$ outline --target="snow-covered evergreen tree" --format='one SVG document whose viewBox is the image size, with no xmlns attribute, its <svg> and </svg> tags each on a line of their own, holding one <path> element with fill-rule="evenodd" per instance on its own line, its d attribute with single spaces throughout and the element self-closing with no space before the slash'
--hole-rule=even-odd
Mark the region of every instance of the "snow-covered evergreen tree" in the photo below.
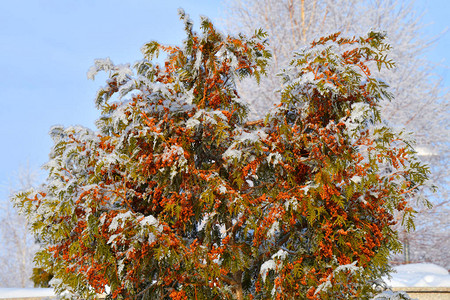
<svg viewBox="0 0 450 300">
<path fill-rule="evenodd" d="M 187 36 L 181 47 L 164 46 L 156 42 L 147 43 L 142 49 L 145 58 L 134 65 L 115 65 L 109 59 L 97 60 L 87 75 L 93 79 L 99 70 L 109 73 L 107 84 L 98 93 L 96 103 L 101 112 L 96 131 L 78 126 L 65 128 L 56 125 L 50 132 L 55 144 L 45 168 L 50 172 L 46 183 L 37 189 L 17 194 L 16 204 L 32 225 L 34 233 L 46 247 L 35 256 L 38 264 L 55 275 L 53 282 L 58 292 L 69 291 L 72 297 L 90 298 L 109 287 L 114 299 L 333 299 L 366 298 L 377 294 L 377 282 L 390 271 L 387 261 L 390 252 L 401 249 L 397 234 L 392 228 L 395 214 L 402 214 L 402 222 L 409 229 L 413 224 L 413 211 L 406 200 L 426 182 L 428 170 L 418 160 L 408 138 L 380 123 L 379 102 L 391 96 L 385 83 L 371 74 L 371 62 L 380 68 L 394 66 L 386 57 L 389 47 L 382 33 L 371 32 L 361 38 L 345 38 L 337 34 L 318 39 L 296 54 L 283 72 L 283 84 L 277 109 L 266 114 L 265 121 L 251 122 L 246 119 L 247 108 L 237 93 L 236 83 L 240 78 L 252 76 L 258 80 L 265 72 L 270 56 L 266 49 L 265 32 L 257 31 L 249 38 L 243 35 L 236 37 L 220 34 L 205 17 L 201 24 L 202 35 L 195 33 L 189 18 L 181 11 Z M 163 67 L 153 62 L 160 50 L 169 55 Z"/>
<path fill-rule="evenodd" d="M 335 32 L 359 36 L 371 29 L 387 32 L 388 42 L 393 46 L 390 55 L 397 65 L 393 70 L 383 71 L 378 75 L 390 84 L 390 90 L 394 96 L 391 101 L 385 100 L 380 101 L 380 109 L 384 118 L 391 124 L 414 134 L 414 138 L 417 142 L 416 148 L 424 162 L 431 166 L 431 181 L 440 188 L 432 198 L 434 209 L 412 203 L 421 216 L 417 220 L 417 231 L 408 233 L 403 232 L 401 237 L 405 245 L 409 245 L 410 261 L 430 261 L 450 268 L 450 240 L 448 235 L 450 223 L 448 217 L 450 213 L 449 182 L 450 175 L 448 166 L 450 150 L 449 111 L 450 95 L 434 71 L 434 64 L 424 58 L 426 51 L 430 49 L 437 37 L 424 37 L 422 30 L 424 26 L 421 20 L 421 14 L 415 11 L 413 1 L 379 0 L 314 0 L 310 1 L 298 0 L 224 0 L 227 7 L 226 20 L 231 31 L 249 33 L 255 28 L 262 28 L 268 32 L 269 46 L 274 58 L 268 68 L 268 77 L 263 79 L 262 84 L 258 85 L 250 77 L 238 86 L 238 90 L 243 99 L 251 105 L 253 119 L 262 118 L 267 110 L 277 102 L 274 91 L 280 89 L 282 82 L 277 74 L 291 59 L 292 53 L 305 46 L 315 38 Z M 394 259 L 403 261 L 403 255 L 396 255 Z M 420 193 L 429 193 L 425 190 Z"/>
</svg>

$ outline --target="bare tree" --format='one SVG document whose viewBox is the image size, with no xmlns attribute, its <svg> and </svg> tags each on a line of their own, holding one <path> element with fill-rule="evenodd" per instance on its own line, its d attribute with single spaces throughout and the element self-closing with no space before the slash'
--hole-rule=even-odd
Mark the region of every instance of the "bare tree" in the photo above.
<svg viewBox="0 0 450 300">
<path fill-rule="evenodd" d="M 430 197 L 435 207 L 431 210 L 421 207 L 416 207 L 419 212 L 417 231 L 409 233 L 401 233 L 405 246 L 409 245 L 410 261 L 418 260 L 436 262 L 450 269 L 449 239 L 449 174 L 449 102 L 450 94 L 434 71 L 434 65 L 424 58 L 424 54 L 436 42 L 437 38 L 422 35 L 423 24 L 420 15 L 414 10 L 413 1 L 376 0 L 226 0 L 226 21 L 230 31 L 251 33 L 257 28 L 262 28 L 267 31 L 274 59 L 268 74 L 276 74 L 279 69 L 287 66 L 291 53 L 305 46 L 316 38 L 325 34 L 339 31 L 348 34 L 360 35 L 371 29 L 386 31 L 389 41 L 392 46 L 391 56 L 396 62 L 395 70 L 380 75 L 391 87 L 391 91 L 394 95 L 394 101 L 382 103 L 382 112 L 387 122 L 413 134 L 417 144 L 417 150 L 425 162 L 429 164 L 432 171 L 431 182 L 439 187 L 438 192 Z M 250 114 L 253 119 L 261 118 L 279 100 L 275 91 L 282 86 L 278 77 L 269 75 L 259 86 L 254 81 L 248 80 L 241 82 L 239 89 L 241 96 L 255 108 Z M 423 191 L 430 196 L 429 191 Z"/>
<path fill-rule="evenodd" d="M 33 256 L 38 247 L 33 238 L 27 229 L 27 220 L 22 216 L 18 215 L 15 209 L 9 199 L 2 199 L 0 206 L 1 210 L 0 219 L 0 264 L 1 268 L 0 277 L 0 286 L 5 287 L 32 287 L 33 284 L 30 278 L 32 274 L 33 262 Z M 18 190 L 28 189 L 35 186 L 39 175 L 28 166 L 19 170 L 16 176 L 17 185 L 10 184 L 10 193 L 11 197 Z"/>
</svg>

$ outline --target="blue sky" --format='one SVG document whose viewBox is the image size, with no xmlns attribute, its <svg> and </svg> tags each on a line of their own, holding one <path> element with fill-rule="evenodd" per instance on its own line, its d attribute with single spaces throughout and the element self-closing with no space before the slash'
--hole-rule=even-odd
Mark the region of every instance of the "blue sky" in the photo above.
<svg viewBox="0 0 450 300">
<path fill-rule="evenodd" d="M 0 199 L 6 197 L 9 183 L 17 170 L 29 162 L 31 167 L 37 169 L 46 162 L 52 143 L 47 131 L 52 125 L 59 124 L 66 126 L 80 124 L 94 129 L 94 122 L 98 115 L 94 105 L 95 92 L 103 83 L 100 76 L 95 82 L 87 80 L 86 73 L 96 58 L 110 57 L 115 63 L 132 63 L 141 58 L 140 47 L 146 42 L 153 40 L 169 44 L 179 44 L 183 37 L 182 24 L 178 19 L 177 9 L 182 6 L 198 24 L 199 15 L 206 15 L 218 24 L 223 9 L 221 0 L 128 0 L 16 0 L 12 1 L 0 0 L 0 118 L 2 125 L 0 129 Z M 421 0 L 415 2 L 419 13 L 424 13 L 424 23 L 429 25 L 425 30 L 425 34 L 437 35 L 450 26 L 449 16 L 450 4 L 449 0 L 437 0 L 431 1 Z M 442 36 L 434 48 L 427 54 L 427 58 L 437 63 L 443 63 L 445 67 L 439 67 L 438 72 L 444 79 L 445 85 L 449 87 L 450 32 Z"/>
</svg>

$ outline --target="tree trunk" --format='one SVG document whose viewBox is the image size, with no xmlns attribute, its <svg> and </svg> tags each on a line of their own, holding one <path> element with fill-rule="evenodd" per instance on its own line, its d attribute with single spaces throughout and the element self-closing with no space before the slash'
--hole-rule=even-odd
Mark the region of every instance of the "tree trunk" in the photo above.
<svg viewBox="0 0 450 300">
<path fill-rule="evenodd" d="M 241 279 L 242 279 L 242 271 L 237 271 L 239 272 L 235 273 L 233 277 L 235 281 L 235 285 L 233 287 L 233 292 L 236 300 L 243 300 L 244 298 L 244 293 L 243 291 Z"/>
<path fill-rule="evenodd" d="M 235 295 L 237 300 L 243 300 L 244 298 L 242 286 L 240 283 L 237 287 L 236 285 L 236 290 Z"/>
</svg>

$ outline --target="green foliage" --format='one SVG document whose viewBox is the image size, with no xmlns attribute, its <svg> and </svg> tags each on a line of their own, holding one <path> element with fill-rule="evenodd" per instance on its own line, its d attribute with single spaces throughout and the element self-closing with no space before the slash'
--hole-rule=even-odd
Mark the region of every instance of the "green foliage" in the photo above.
<svg viewBox="0 0 450 300">
<path fill-rule="evenodd" d="M 53 277 L 53 275 L 42 268 L 33 268 L 33 271 L 31 279 L 33 281 L 35 289 L 36 288 L 49 288 L 50 286 L 50 282 Z"/>
</svg>

